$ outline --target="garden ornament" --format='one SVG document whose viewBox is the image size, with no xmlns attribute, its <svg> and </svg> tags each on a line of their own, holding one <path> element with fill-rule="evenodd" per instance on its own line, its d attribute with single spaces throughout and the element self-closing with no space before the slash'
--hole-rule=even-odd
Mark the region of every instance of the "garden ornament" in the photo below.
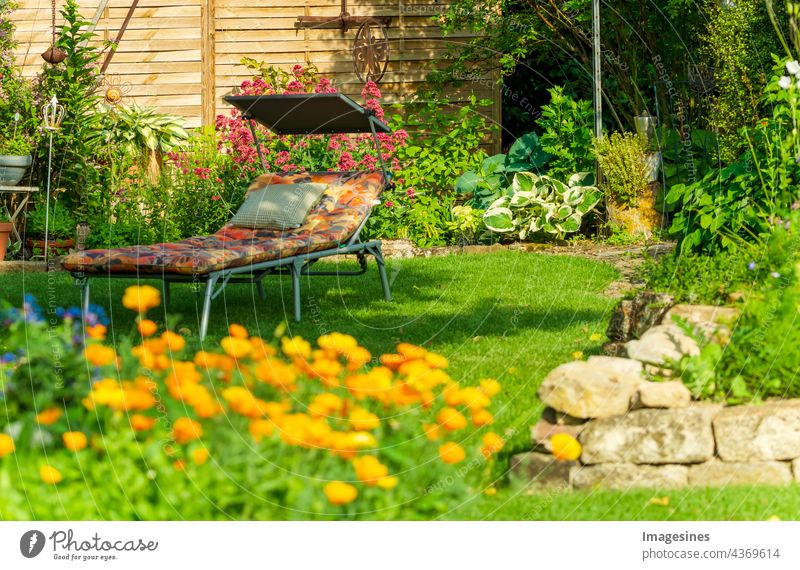
<svg viewBox="0 0 800 570">
<path fill-rule="evenodd" d="M 52 98 L 43 111 L 43 126 L 49 133 L 48 162 L 46 189 L 45 235 L 44 258 L 47 262 L 48 252 L 49 209 L 51 189 L 52 153 L 53 145 L 53 138 L 54 132 L 60 129 L 64 117 L 65 107 L 59 104 L 57 97 L 54 94 Z"/>
</svg>

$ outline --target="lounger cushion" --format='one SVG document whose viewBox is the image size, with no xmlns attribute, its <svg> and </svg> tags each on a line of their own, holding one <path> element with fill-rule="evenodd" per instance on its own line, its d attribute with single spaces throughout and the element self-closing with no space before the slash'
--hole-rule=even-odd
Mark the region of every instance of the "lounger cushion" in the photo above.
<svg viewBox="0 0 800 570">
<path fill-rule="evenodd" d="M 345 243 L 352 236 L 369 213 L 385 185 L 384 176 L 379 172 L 325 172 L 327 173 L 269 174 L 260 176 L 251 186 L 251 192 L 267 184 L 283 184 L 311 182 L 329 185 L 320 202 L 313 208 L 300 228 L 283 232 L 278 230 L 242 228 L 228 224 L 213 235 L 190 238 L 177 242 L 109 249 L 88 250 L 72 254 L 62 259 L 62 266 L 69 271 L 91 273 L 133 273 L 198 275 L 229 268 L 333 248 Z"/>
<path fill-rule="evenodd" d="M 303 223 L 311 209 L 320 201 L 328 186 L 324 184 L 312 183 L 300 183 L 298 184 L 269 184 L 249 192 L 246 199 L 229 223 L 233 226 L 249 228 L 286 230 L 299 228 Z"/>
</svg>

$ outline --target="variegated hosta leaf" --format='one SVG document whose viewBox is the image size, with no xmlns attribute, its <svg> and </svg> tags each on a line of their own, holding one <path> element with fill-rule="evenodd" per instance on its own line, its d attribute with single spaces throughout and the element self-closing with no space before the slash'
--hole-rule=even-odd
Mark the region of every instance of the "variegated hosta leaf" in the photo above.
<svg viewBox="0 0 800 570">
<path fill-rule="evenodd" d="M 569 205 L 565 204 L 558 207 L 553 217 L 558 220 L 562 220 L 570 216 L 573 212 L 572 208 Z"/>
<path fill-rule="evenodd" d="M 565 192 L 563 196 L 564 201 L 568 204 L 572 206 L 576 206 L 582 203 L 585 194 L 584 187 L 578 187 L 569 187 Z"/>
<path fill-rule="evenodd" d="M 590 189 L 584 193 L 582 202 L 576 206 L 575 210 L 582 215 L 586 214 L 594 208 L 602 198 L 603 194 L 600 191 L 593 187 L 585 187 Z"/>
<path fill-rule="evenodd" d="M 511 198 L 510 196 L 502 196 L 491 203 L 487 209 L 487 212 L 493 209 L 500 208 L 507 208 L 510 202 Z"/>
<path fill-rule="evenodd" d="M 514 175 L 512 183 L 512 188 L 515 193 L 526 192 L 530 192 L 533 188 L 535 182 L 538 177 L 536 174 L 529 172 L 519 172 Z"/>
<path fill-rule="evenodd" d="M 563 220 L 556 224 L 556 227 L 561 234 L 569 233 L 577 231 L 580 229 L 581 222 L 581 218 L 580 214 L 575 213 Z"/>
<path fill-rule="evenodd" d="M 570 176 L 567 183 L 570 187 L 577 186 L 583 186 L 588 184 L 589 180 L 595 178 L 591 172 L 577 172 Z"/>
<path fill-rule="evenodd" d="M 515 227 L 513 219 L 513 213 L 511 209 L 503 207 L 492 207 L 484 213 L 483 220 L 487 228 L 491 231 L 499 233 L 505 233 L 513 231 Z"/>
</svg>

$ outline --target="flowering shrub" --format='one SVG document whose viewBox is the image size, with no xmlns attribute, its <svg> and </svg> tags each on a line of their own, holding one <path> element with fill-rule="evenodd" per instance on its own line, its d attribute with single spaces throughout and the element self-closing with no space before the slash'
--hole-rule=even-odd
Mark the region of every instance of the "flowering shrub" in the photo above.
<svg viewBox="0 0 800 570">
<path fill-rule="evenodd" d="M 258 124 L 256 130 L 268 170 L 276 172 L 298 171 L 351 170 L 375 170 L 381 167 L 371 134 L 350 135 L 346 134 L 293 136 L 277 134 Z M 248 95 L 308 93 L 335 93 L 336 89 L 327 78 L 318 78 L 316 68 L 297 65 L 288 73 L 246 58 L 244 62 L 252 69 L 259 72 L 259 76 L 243 82 L 240 87 L 241 94 Z M 219 151 L 230 156 L 246 175 L 251 178 L 260 173 L 262 169 L 248 123 L 241 116 L 238 110 L 234 109 L 227 115 L 217 115 L 216 125 L 219 136 Z M 405 144 L 408 133 L 401 129 L 390 134 L 378 133 L 381 154 L 390 169 L 397 169 L 396 148 Z M 384 120 L 384 112 L 379 102 L 381 94 L 374 82 L 367 82 L 361 94 L 365 101 L 364 105 L 380 120 Z"/>
<path fill-rule="evenodd" d="M 190 351 L 184 338 L 146 318 L 147 312 L 160 305 L 160 293 L 151 286 L 128 287 L 121 303 L 139 315 L 135 333 L 111 346 L 100 323 L 87 326 L 88 337 L 73 346 L 86 371 L 69 391 L 43 401 L 34 390 L 29 395 L 38 405 L 10 407 L 9 379 L 28 373 L 29 356 L 47 343 L 33 341 L 12 360 L 0 365 L 5 410 L 0 419 L 0 475 L 19 477 L 16 464 L 29 465 L 18 488 L 57 485 L 59 494 L 74 495 L 83 487 L 99 486 L 103 495 L 132 497 L 123 500 L 137 517 L 175 517 L 176 502 L 187 507 L 176 515 L 209 518 L 215 513 L 236 518 L 288 516 L 395 516 L 410 509 L 417 514 L 445 509 L 447 496 L 462 498 L 468 490 L 468 480 L 477 476 L 504 444 L 503 438 L 487 429 L 492 422 L 491 404 L 501 385 L 487 378 L 475 386 L 462 386 L 447 374 L 448 359 L 415 345 L 400 342 L 396 352 L 375 358 L 349 334 L 325 333 L 314 344 L 302 338 L 285 336 L 280 326 L 272 341 L 250 335 L 245 328 L 234 324 L 217 346 Z M 124 470 L 127 483 L 116 491 L 111 473 Z M 0 513 L 16 504 L 13 493 L 0 499 Z M 45 326 L 26 317 L 27 327 Z M 145 497 L 138 497 L 133 489 L 148 489 Z M 47 338 L 30 332 L 29 339 Z"/>
</svg>

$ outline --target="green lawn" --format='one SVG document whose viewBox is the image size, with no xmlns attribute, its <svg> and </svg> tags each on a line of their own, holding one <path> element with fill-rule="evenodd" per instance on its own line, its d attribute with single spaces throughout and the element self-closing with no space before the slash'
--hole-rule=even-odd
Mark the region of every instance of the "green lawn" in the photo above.
<svg viewBox="0 0 800 570">
<path fill-rule="evenodd" d="M 471 384 L 484 376 L 497 378 L 504 386 L 496 410 L 496 429 L 513 435 L 507 451 L 525 451 L 530 445 L 529 427 L 542 411 L 535 390 L 550 369 L 572 358 L 573 352 L 598 353 L 602 341 L 589 339 L 593 333 L 603 333 L 614 301 L 602 292 L 619 275 L 613 267 L 580 258 L 517 253 L 389 260 L 389 271 L 394 297 L 392 302 L 383 301 L 374 263 L 364 277 L 315 277 L 303 280 L 303 323 L 292 323 L 289 279 L 276 277 L 267 282 L 268 301 L 261 301 L 251 285 L 233 286 L 215 302 L 209 333 L 210 342 L 225 336 L 228 323 L 240 323 L 256 334 L 269 336 L 277 325 L 286 319 L 293 334 L 312 339 L 332 330 L 351 334 L 375 354 L 388 353 L 399 340 L 421 344 L 450 358 L 450 375 Z M 577 493 L 528 490 L 522 482 L 506 483 L 498 472 L 499 492 L 493 497 L 477 492 L 448 513 L 447 518 L 556 520 L 577 519 L 763 519 L 774 515 L 791 519 L 800 507 L 800 494 L 795 487 L 656 492 L 652 491 Z M 80 296 L 67 274 L 17 273 L 0 275 L 0 296 L 18 305 L 24 292 L 31 293 L 45 306 L 53 298 L 56 306 L 77 305 Z M 91 301 L 103 305 L 113 320 L 108 337 L 130 331 L 134 316 L 120 305 L 123 290 L 134 280 L 96 281 Z M 200 347 L 197 331 L 198 298 L 187 285 L 174 285 L 167 313 L 180 319 L 177 328 L 184 328 L 191 347 Z M 647 504 L 651 497 L 668 495 L 672 498 L 668 507 Z"/>
</svg>

